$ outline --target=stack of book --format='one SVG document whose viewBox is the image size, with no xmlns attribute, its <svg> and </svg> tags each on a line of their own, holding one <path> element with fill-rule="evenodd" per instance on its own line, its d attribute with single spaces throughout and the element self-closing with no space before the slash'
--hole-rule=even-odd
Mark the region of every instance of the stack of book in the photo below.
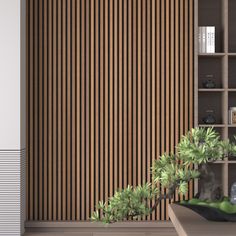
<svg viewBox="0 0 236 236">
<path fill-rule="evenodd" d="M 199 53 L 215 53 L 215 27 L 213 26 L 203 26 L 199 27 L 198 42 L 199 40 Z"/>
</svg>

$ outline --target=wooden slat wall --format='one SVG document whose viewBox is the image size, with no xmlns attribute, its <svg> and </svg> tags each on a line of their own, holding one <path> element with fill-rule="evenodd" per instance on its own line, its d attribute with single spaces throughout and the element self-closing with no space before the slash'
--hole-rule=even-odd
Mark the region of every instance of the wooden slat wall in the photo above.
<svg viewBox="0 0 236 236">
<path fill-rule="evenodd" d="M 27 35 L 28 49 L 27 94 L 28 124 L 27 139 L 28 177 L 27 220 L 88 220 L 98 200 L 106 200 L 116 189 L 125 187 L 129 184 L 136 185 L 151 179 L 150 170 L 152 163 L 161 153 L 173 151 L 181 135 L 193 126 L 193 0 L 27 0 Z M 168 220 L 167 208 L 168 202 L 163 200 L 157 211 L 143 220 Z M 191 182 L 188 198 L 192 196 L 193 190 Z"/>
</svg>

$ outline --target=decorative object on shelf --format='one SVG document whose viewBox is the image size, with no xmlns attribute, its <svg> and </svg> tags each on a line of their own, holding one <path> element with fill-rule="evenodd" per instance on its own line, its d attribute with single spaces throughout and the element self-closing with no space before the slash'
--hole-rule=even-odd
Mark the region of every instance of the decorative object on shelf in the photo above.
<svg viewBox="0 0 236 236">
<path fill-rule="evenodd" d="M 215 26 L 200 26 L 198 31 L 199 31 L 198 35 L 199 43 L 198 42 L 199 53 L 215 53 Z"/>
<path fill-rule="evenodd" d="M 224 218 L 219 220 L 234 221 L 229 216 L 236 212 L 236 204 L 232 211 L 229 198 L 224 198 L 221 186 L 217 180 L 216 175 L 212 168 L 212 164 L 227 157 L 229 153 L 236 153 L 236 145 L 227 140 L 221 140 L 220 135 L 212 128 L 205 129 L 203 128 L 194 128 L 182 137 L 176 148 L 176 152 L 171 154 L 164 154 L 154 161 L 152 168 L 152 182 L 134 187 L 130 186 L 121 190 L 116 191 L 114 195 L 109 198 L 108 202 L 99 202 L 96 209 L 91 218 L 94 221 L 101 221 L 106 224 L 113 223 L 124 220 L 138 219 L 139 216 L 150 215 L 156 208 L 162 200 L 172 199 L 177 192 L 184 195 L 188 193 L 189 182 L 195 179 L 200 179 L 201 183 L 198 195 L 195 195 L 199 198 L 190 202 L 193 205 L 203 205 L 209 208 L 208 204 L 220 211 L 224 214 Z M 160 185 L 167 190 L 162 194 L 158 186 Z M 191 169 L 193 165 L 197 165 L 199 169 Z M 155 199 L 150 206 L 150 199 Z M 219 205 L 212 205 L 217 202 Z"/>
<path fill-rule="evenodd" d="M 236 124 L 236 107 L 230 107 L 229 114 L 229 124 Z"/>
<path fill-rule="evenodd" d="M 214 81 L 214 76 L 211 74 L 207 75 L 206 74 L 206 79 L 203 80 L 202 84 L 204 88 L 209 88 L 207 89 L 214 88 L 216 87 L 216 85 Z"/>
<path fill-rule="evenodd" d="M 234 182 L 231 187 L 230 200 L 232 204 L 236 204 L 236 182 Z"/>
<path fill-rule="evenodd" d="M 206 113 L 207 115 L 202 119 L 205 124 L 215 124 L 216 122 L 216 120 L 214 114 L 213 116 L 214 112 L 213 110 L 207 110 Z"/>
</svg>

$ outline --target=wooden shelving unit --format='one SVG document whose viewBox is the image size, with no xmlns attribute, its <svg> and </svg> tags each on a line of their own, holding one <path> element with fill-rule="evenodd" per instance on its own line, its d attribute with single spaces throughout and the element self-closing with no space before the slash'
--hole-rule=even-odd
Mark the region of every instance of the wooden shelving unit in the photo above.
<svg viewBox="0 0 236 236">
<path fill-rule="evenodd" d="M 213 126 L 221 135 L 223 139 L 232 139 L 235 134 L 236 136 L 236 125 L 230 125 L 228 122 L 228 113 L 229 107 L 236 106 L 236 29 L 235 25 L 236 19 L 236 0 L 195 0 L 195 85 L 194 83 L 195 90 L 195 127 L 209 127 L 210 125 L 204 124 L 202 120 L 207 110 L 213 110 L 216 118 L 216 122 Z M 236 158 L 234 159 L 226 159 L 213 164 L 212 166 L 215 171 L 217 179 L 222 185 L 224 195 L 229 195 L 231 184 L 236 181 Z M 216 34 L 216 42 L 215 40 L 216 49 L 216 53 L 198 53 L 198 26 L 215 26 Z M 217 87 L 213 89 L 205 89 L 202 84 L 207 75 L 213 75 Z M 199 184 L 196 180 L 194 189 L 196 194 Z"/>
</svg>

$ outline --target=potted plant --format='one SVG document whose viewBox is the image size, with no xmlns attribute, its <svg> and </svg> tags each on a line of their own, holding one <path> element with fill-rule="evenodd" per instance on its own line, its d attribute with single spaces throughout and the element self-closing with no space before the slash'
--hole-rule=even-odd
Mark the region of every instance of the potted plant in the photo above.
<svg viewBox="0 0 236 236">
<path fill-rule="evenodd" d="M 157 207 L 161 200 L 166 199 L 172 199 L 174 194 L 177 190 L 179 194 L 186 194 L 188 191 L 188 185 L 189 181 L 199 178 L 201 182 L 200 188 L 194 199 L 187 201 L 183 201 L 180 203 L 202 214 L 206 218 L 212 220 L 230 220 L 232 217 L 232 213 L 236 213 L 236 209 L 229 201 L 229 199 L 224 197 L 220 185 L 217 181 L 214 173 L 211 167 L 211 163 L 221 160 L 229 156 L 236 154 L 236 145 L 228 140 L 221 140 L 219 134 L 212 128 L 195 128 L 182 137 L 176 148 L 176 154 L 164 154 L 157 159 L 153 164 L 152 169 L 152 183 L 148 183 L 135 187 L 129 186 L 122 190 L 116 191 L 114 195 L 110 198 L 108 202 L 99 202 L 96 210 L 92 216 L 92 221 L 101 221 L 104 223 L 112 223 L 123 220 L 136 218 L 145 215 L 149 215 Z M 214 219 L 205 214 L 210 211 L 213 211 L 213 215 L 220 214 Z M 167 189 L 166 194 L 160 193 L 158 185 Z M 148 203 L 150 199 L 155 199 L 154 204 L 150 207 Z M 229 214 L 231 218 L 226 219 Z"/>
</svg>

